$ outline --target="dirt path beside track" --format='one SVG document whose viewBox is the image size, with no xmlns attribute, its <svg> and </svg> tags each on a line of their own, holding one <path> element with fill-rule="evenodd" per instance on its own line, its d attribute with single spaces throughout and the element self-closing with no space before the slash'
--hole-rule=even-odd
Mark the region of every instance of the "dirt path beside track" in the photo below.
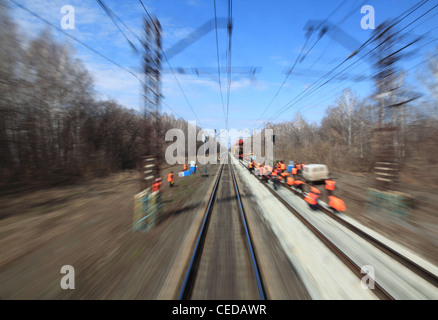
<svg viewBox="0 0 438 320">
<path fill-rule="evenodd" d="M 177 177 L 177 171 L 182 166 L 167 168 L 162 171 L 164 207 L 157 225 L 148 232 L 132 232 L 134 200 L 134 195 L 139 191 L 138 174 L 134 171 L 114 174 L 106 178 L 94 179 L 88 182 L 66 187 L 61 187 L 2 197 L 0 204 L 0 248 L 0 299 L 155 299 L 166 277 L 168 271 L 186 233 L 189 229 L 194 213 L 203 206 L 202 201 L 219 165 L 210 165 L 206 168 L 212 174 L 207 178 L 202 178 L 202 172 L 183 178 L 176 177 L 175 186 L 170 189 L 165 178 L 171 169 Z M 64 275 L 60 272 L 62 265 L 72 265 L 75 270 L 75 290 L 62 290 L 59 283 Z"/>
</svg>

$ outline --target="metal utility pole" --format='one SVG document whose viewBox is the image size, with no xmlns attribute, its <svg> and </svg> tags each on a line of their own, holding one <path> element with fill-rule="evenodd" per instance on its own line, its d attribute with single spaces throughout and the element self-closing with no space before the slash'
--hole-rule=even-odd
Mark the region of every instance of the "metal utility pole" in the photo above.
<svg viewBox="0 0 438 320">
<path fill-rule="evenodd" d="M 143 54 L 143 67 L 145 79 L 143 87 L 144 105 L 144 122 L 146 127 L 144 132 L 145 150 L 147 156 L 142 157 L 144 162 L 147 158 L 147 164 L 145 163 L 141 166 L 143 179 L 141 186 L 143 190 L 152 184 L 155 178 L 159 177 L 160 172 L 159 167 L 162 157 L 159 138 L 161 129 L 160 116 L 160 102 L 162 97 L 161 92 L 161 71 L 162 51 L 161 26 L 157 18 L 148 16 L 149 18 L 144 17 L 144 30 L 145 34 L 142 43 L 144 51 Z"/>
<path fill-rule="evenodd" d="M 378 124 L 375 130 L 375 135 L 378 141 L 375 170 L 376 180 L 376 187 L 381 190 L 389 189 L 396 180 L 398 175 L 398 161 L 394 147 L 393 138 L 396 128 L 387 114 L 389 110 L 386 106 L 391 105 L 397 90 L 395 86 L 396 75 L 395 63 L 401 58 L 393 53 L 396 40 L 392 27 L 387 23 L 383 23 L 375 29 L 375 37 L 374 42 L 377 46 L 376 56 L 377 58 L 375 65 L 377 72 L 374 78 L 376 86 L 377 114 Z"/>
<path fill-rule="evenodd" d="M 375 136 L 379 144 L 377 150 L 375 171 L 377 188 L 381 190 L 391 189 L 397 181 L 401 158 L 399 138 L 399 124 L 397 120 L 398 116 L 401 116 L 405 104 L 416 99 L 416 97 L 403 101 L 399 101 L 401 87 L 400 80 L 401 74 L 400 70 L 396 68 L 396 63 L 406 55 L 402 51 L 419 40 L 419 38 L 400 48 L 396 48 L 402 41 L 403 35 L 399 35 L 395 32 L 393 24 L 389 22 L 384 22 L 375 29 L 375 37 L 373 41 L 377 46 L 375 68 L 377 72 L 374 78 L 377 91 L 375 96 L 378 105 L 377 110 L 378 125 L 375 131 Z"/>
</svg>

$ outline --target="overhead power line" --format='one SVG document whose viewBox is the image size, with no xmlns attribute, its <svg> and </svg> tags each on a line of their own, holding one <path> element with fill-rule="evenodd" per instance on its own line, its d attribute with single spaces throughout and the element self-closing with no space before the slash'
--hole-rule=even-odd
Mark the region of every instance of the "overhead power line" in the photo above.
<svg viewBox="0 0 438 320">
<path fill-rule="evenodd" d="M 260 127 L 262 127 L 266 124 L 274 119 L 280 114 L 295 105 L 304 98 L 311 94 L 320 88 L 325 85 L 335 77 L 349 68 L 367 56 L 383 44 L 382 42 L 374 48 L 349 66 L 345 68 L 340 72 L 333 77 L 321 84 L 315 88 L 311 88 L 321 82 L 352 57 L 351 55 L 345 59 L 335 67 L 323 76 L 301 92 L 277 111 L 273 116 L 263 123 Z M 402 21 L 429 1 L 427 0 L 423 0 L 418 3 L 398 16 L 390 26 L 394 26 Z M 371 43 L 376 36 L 372 35 L 357 51 L 358 52 L 362 50 Z M 426 14 L 426 13 L 420 17 L 416 19 L 407 26 L 400 30 L 395 34 L 397 34 Z M 427 11 L 427 13 L 434 9 L 437 5 L 431 9 Z M 300 97 L 307 92 L 305 96 L 300 98 Z M 386 31 L 385 29 L 382 33 Z"/>
<path fill-rule="evenodd" d="M 132 31 L 112 10 L 101 0 L 96 0 L 98 3 L 102 8 L 110 19 L 111 19 L 113 23 L 118 29 L 122 34 L 131 47 L 137 54 L 139 51 L 135 45 L 131 42 L 115 20 L 115 18 L 118 20 L 141 42 L 141 39 L 134 33 Z"/>
<path fill-rule="evenodd" d="M 275 100 L 286 83 L 290 75 L 299 61 L 301 63 L 319 41 L 325 33 L 325 31 L 321 31 L 317 39 L 304 55 L 302 55 L 305 48 L 310 38 L 311 30 L 307 30 L 308 32 L 306 35 L 306 40 L 298 56 L 293 65 L 286 74 L 285 78 L 280 86 L 269 103 L 265 108 L 260 116 L 252 123 L 257 123 L 270 107 Z M 327 21 L 329 17 L 333 16 L 340 8 L 344 6 L 347 0 L 345 0 L 339 4 L 327 17 L 321 24 Z"/>
<path fill-rule="evenodd" d="M 8 0 L 10 1 L 20 8 L 37 18 L 45 23 L 51 27 L 57 30 L 62 33 L 66 36 L 85 47 L 86 48 L 111 63 L 123 70 L 129 73 L 139 80 L 142 84 L 144 84 L 142 80 L 134 73 L 130 70 L 124 67 L 110 58 L 109 58 L 95 49 L 68 33 L 63 30 L 42 17 L 36 13 L 32 11 L 26 7 L 20 4 L 14 0 Z"/>
<path fill-rule="evenodd" d="M 218 77 L 218 82 L 220 90 L 220 93 L 223 111 L 224 115 L 224 119 L 226 120 L 225 107 L 222 90 L 221 77 L 220 64 L 219 57 L 219 53 L 218 34 L 217 19 L 216 4 L 216 0 L 214 0 L 214 16 L 215 22 L 216 42 L 216 49 L 217 57 Z"/>
<path fill-rule="evenodd" d="M 228 78 L 227 93 L 227 102 L 226 123 L 226 127 L 228 130 L 229 108 L 230 101 L 231 81 L 231 68 L 232 58 L 231 60 L 232 52 L 232 31 L 233 27 L 232 6 L 232 0 L 228 0 L 228 15 L 227 36 L 228 40 L 227 61 Z"/>
<path fill-rule="evenodd" d="M 21 4 L 18 3 L 14 0 L 8 0 L 13 3 L 18 7 L 40 20 L 49 26 L 53 28 L 62 33 L 69 38 L 78 43 L 92 52 L 97 55 L 126 72 L 130 74 L 136 78 L 142 85 L 145 85 L 144 81 L 140 78 L 134 73 L 130 70 L 124 67 L 110 58 L 106 56 L 70 34 L 66 32 L 62 29 L 58 27 L 39 15 Z M 175 111 L 169 105 L 165 103 L 167 107 L 181 118 L 184 118 Z M 146 111 L 149 114 L 155 118 L 158 119 L 153 113 Z"/>
</svg>

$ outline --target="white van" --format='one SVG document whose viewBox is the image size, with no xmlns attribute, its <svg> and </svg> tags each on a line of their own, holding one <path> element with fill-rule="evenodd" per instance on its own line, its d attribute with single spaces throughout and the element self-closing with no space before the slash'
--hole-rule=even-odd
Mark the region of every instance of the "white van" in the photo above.
<svg viewBox="0 0 438 320">
<path fill-rule="evenodd" d="M 321 181 L 329 179 L 329 173 L 328 168 L 326 165 L 320 164 L 306 164 L 303 169 L 302 172 L 302 177 L 307 181 L 305 182 L 310 182 Z"/>
</svg>

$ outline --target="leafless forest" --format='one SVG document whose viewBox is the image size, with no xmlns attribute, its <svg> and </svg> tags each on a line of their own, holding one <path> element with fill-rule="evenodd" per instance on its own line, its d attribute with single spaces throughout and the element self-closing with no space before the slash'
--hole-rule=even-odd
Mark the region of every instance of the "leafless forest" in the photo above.
<svg viewBox="0 0 438 320">
<path fill-rule="evenodd" d="M 308 123 L 298 111 L 293 120 L 271 125 L 276 135 L 275 153 L 278 158 L 308 163 L 325 163 L 333 170 L 338 171 L 371 173 L 374 167 L 375 158 L 378 153 L 377 145 L 379 141 L 375 131 L 377 120 L 375 115 L 376 109 L 369 98 L 360 99 L 352 92 L 347 90 L 339 99 L 337 104 L 327 109 L 321 125 Z M 423 100 L 407 105 L 403 111 L 405 113 L 398 120 L 403 121 L 397 133 L 397 141 L 401 166 L 400 171 L 400 181 L 428 184 L 438 186 L 438 161 L 437 156 L 438 136 L 437 100 L 430 101 Z M 435 63 L 430 62 L 430 80 L 435 80 L 435 98 L 437 91 L 438 70 Z M 431 93 L 433 88 L 431 84 Z"/>
<path fill-rule="evenodd" d="M 307 163 L 325 163 L 334 171 L 372 173 L 376 162 L 383 152 L 391 152 L 391 157 L 397 162 L 399 171 L 399 182 L 409 182 L 438 187 L 437 161 L 438 131 L 438 46 L 433 52 L 427 53 L 416 67 L 404 71 L 399 62 L 413 56 L 415 52 L 409 52 L 409 47 L 415 40 L 406 45 L 400 45 L 400 31 L 385 23 L 375 30 L 371 43 L 375 44 L 376 54 L 372 57 L 375 61 L 371 71 L 376 73 L 372 75 L 375 90 L 370 96 L 361 97 L 350 88 L 344 89 L 337 99 L 335 104 L 327 108 L 320 125 L 307 122 L 299 110 L 293 120 L 275 124 L 269 123 L 265 126 L 273 129 L 276 136 L 275 155 L 279 158 Z M 411 81 L 406 81 L 409 73 Z M 304 108 L 304 113 L 312 110 Z"/>
<path fill-rule="evenodd" d="M 164 133 L 171 128 L 179 128 L 187 132 L 187 122 L 164 113 L 160 117 L 160 138 L 153 137 L 150 129 L 155 119 L 113 101 L 96 99 L 92 77 L 74 54 L 72 48 L 55 41 L 48 29 L 35 38 L 30 40 L 25 34 L 18 34 L 17 28 L 10 16 L 8 8 L 2 5 L 0 9 L 0 170 L 2 190 L 12 190 L 16 187 L 49 185 L 96 176 L 100 176 L 119 170 L 135 168 L 138 157 L 147 154 L 152 139 L 161 139 L 164 153 Z M 353 90 L 347 89 L 339 96 L 336 104 L 328 108 L 321 124 L 308 123 L 299 111 L 293 119 L 274 124 L 268 123 L 265 127 L 274 129 L 276 139 L 275 158 L 311 163 L 325 163 L 333 170 L 371 172 L 378 151 L 379 138 L 375 130 L 382 118 L 379 103 L 374 97 L 359 97 Z M 418 89 L 404 83 L 405 73 L 397 69 L 395 81 L 399 84 L 397 91 L 397 101 L 406 100 L 415 95 L 411 92 L 427 92 L 398 108 L 394 108 L 389 117 L 397 126 L 394 142 L 401 165 L 401 180 L 438 186 L 438 137 L 438 49 L 426 56 L 421 68 L 415 70 L 418 81 Z"/>
<path fill-rule="evenodd" d="M 151 129 L 155 118 L 121 105 L 114 101 L 97 99 L 94 91 L 92 77 L 75 55 L 73 49 L 56 41 L 50 31 L 46 30 L 34 39 L 28 39 L 25 34 L 18 34 L 17 28 L 9 14 L 9 9 L 1 1 L 0 12 L 0 139 L 0 170 L 2 190 L 6 192 L 24 188 L 46 186 L 104 175 L 114 171 L 135 168 L 138 157 L 146 154 L 153 138 Z M 187 122 L 164 114 L 160 116 L 162 141 L 164 142 L 164 132 L 171 128 L 179 128 L 187 132 Z"/>
</svg>

